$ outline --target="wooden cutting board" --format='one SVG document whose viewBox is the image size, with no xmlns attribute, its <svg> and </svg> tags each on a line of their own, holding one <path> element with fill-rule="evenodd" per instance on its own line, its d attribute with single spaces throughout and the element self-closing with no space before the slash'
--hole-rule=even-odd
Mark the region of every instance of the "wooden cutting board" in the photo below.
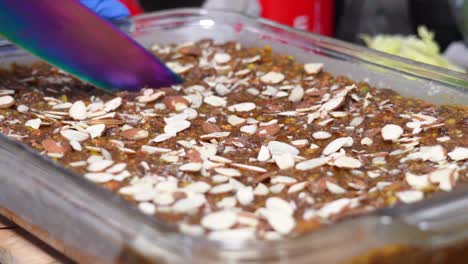
<svg viewBox="0 0 468 264">
<path fill-rule="evenodd" d="M 0 264 L 46 264 L 73 263 L 61 255 L 42 242 L 37 239 L 13 223 L 1 216 L 0 217 Z"/>
</svg>

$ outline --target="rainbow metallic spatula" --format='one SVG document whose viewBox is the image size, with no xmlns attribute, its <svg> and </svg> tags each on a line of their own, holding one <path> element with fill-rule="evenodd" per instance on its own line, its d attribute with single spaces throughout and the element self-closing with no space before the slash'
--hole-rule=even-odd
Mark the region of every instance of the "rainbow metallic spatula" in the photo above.
<svg viewBox="0 0 468 264">
<path fill-rule="evenodd" d="M 181 82 L 181 78 L 173 72 L 154 56 L 122 32 L 75 0 L 0 0 L 0 34 L 9 40 L 59 68 L 68 72 L 87 82 L 110 91 L 127 90 L 138 90 L 145 86 L 152 87 L 169 86 Z"/>
</svg>

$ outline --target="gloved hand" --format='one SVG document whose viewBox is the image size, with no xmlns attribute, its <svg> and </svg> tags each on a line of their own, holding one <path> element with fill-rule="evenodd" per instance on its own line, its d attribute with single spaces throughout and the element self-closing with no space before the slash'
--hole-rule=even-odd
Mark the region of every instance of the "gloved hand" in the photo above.
<svg viewBox="0 0 468 264">
<path fill-rule="evenodd" d="M 100 16 L 108 20 L 114 20 L 112 21 L 124 19 L 130 15 L 129 10 L 121 3 L 117 0 L 80 0 L 80 2 L 95 12 Z"/>
</svg>

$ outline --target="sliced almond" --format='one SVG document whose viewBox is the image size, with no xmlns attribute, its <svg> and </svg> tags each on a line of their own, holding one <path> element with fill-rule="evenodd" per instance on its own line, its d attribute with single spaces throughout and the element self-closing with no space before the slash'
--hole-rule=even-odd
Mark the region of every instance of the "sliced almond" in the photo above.
<svg viewBox="0 0 468 264">
<path fill-rule="evenodd" d="M 240 204 L 243 205 L 247 205 L 251 204 L 254 200 L 254 194 L 253 189 L 250 185 L 249 187 L 240 188 L 236 193 L 236 197 Z"/>
<path fill-rule="evenodd" d="M 217 168 L 213 169 L 219 174 L 230 177 L 237 177 L 241 176 L 241 172 L 239 170 L 231 168 Z"/>
<path fill-rule="evenodd" d="M 227 120 L 229 124 L 235 126 L 244 124 L 246 121 L 246 119 L 238 117 L 239 116 L 234 115 L 230 115 Z"/>
<path fill-rule="evenodd" d="M 281 128 L 280 125 L 276 124 L 273 124 L 265 126 L 262 127 L 258 130 L 257 135 L 261 137 L 266 136 L 274 136 L 279 133 Z"/>
<path fill-rule="evenodd" d="M 147 95 L 140 96 L 136 97 L 137 101 L 141 103 L 147 103 L 152 102 L 157 100 L 165 95 L 165 92 L 161 91 L 157 91 L 157 92 Z"/>
<path fill-rule="evenodd" d="M 393 124 L 387 124 L 382 128 L 381 133 L 383 139 L 389 141 L 395 141 L 399 139 L 404 132 L 402 128 L 400 126 Z"/>
<path fill-rule="evenodd" d="M 25 121 L 25 126 L 30 127 L 34 129 L 39 129 L 41 125 L 42 122 L 40 118 L 35 118 L 37 119 L 31 119 L 26 122 Z"/>
<path fill-rule="evenodd" d="M 110 112 L 115 110 L 121 106 L 122 102 L 122 98 L 121 97 L 117 97 L 109 101 L 104 104 L 104 111 L 106 112 Z"/>
<path fill-rule="evenodd" d="M 360 161 L 357 159 L 351 157 L 343 156 L 341 157 L 339 157 L 333 161 L 333 165 L 340 168 L 356 169 L 361 167 L 362 165 L 361 161 Z"/>
<path fill-rule="evenodd" d="M 80 131 L 68 129 L 64 129 L 66 130 L 61 130 L 60 133 L 62 136 L 70 141 L 74 141 L 81 142 L 86 140 L 89 138 L 89 134 Z"/>
<path fill-rule="evenodd" d="M 4 95 L 6 96 L 0 96 L 0 109 L 5 109 L 10 107 L 14 105 L 15 104 L 15 100 L 12 96 L 8 95 Z"/>
<path fill-rule="evenodd" d="M 83 120 L 87 118 L 87 108 L 83 101 L 75 101 L 69 110 L 69 116 L 75 120 Z"/>
<path fill-rule="evenodd" d="M 213 58 L 216 63 L 219 64 L 223 64 L 227 63 L 231 60 L 231 56 L 229 54 L 225 53 L 216 53 Z"/>
<path fill-rule="evenodd" d="M 285 79 L 285 77 L 282 73 L 276 72 L 268 72 L 268 73 L 264 75 L 260 78 L 261 82 L 265 83 L 266 84 L 277 84 L 281 82 Z"/>
<path fill-rule="evenodd" d="M 398 198 L 398 199 L 405 203 L 413 203 L 421 200 L 424 198 L 424 194 L 422 191 L 416 190 L 409 190 L 405 191 L 398 192 L 395 194 Z"/>
<path fill-rule="evenodd" d="M 354 141 L 353 140 L 351 137 L 341 137 L 343 138 L 338 138 L 329 143 L 325 148 L 322 153 L 324 154 L 322 155 L 329 155 L 338 151 L 342 148 L 345 147 L 350 147 L 352 146 Z"/>
<path fill-rule="evenodd" d="M 111 181 L 113 179 L 114 175 L 109 173 L 102 172 L 98 172 L 96 173 L 85 173 L 84 176 L 87 179 L 97 183 L 103 183 Z"/>
<path fill-rule="evenodd" d="M 284 170 L 288 169 L 293 168 L 295 164 L 295 160 L 294 156 L 289 153 L 285 153 L 281 155 L 273 155 L 273 158 L 275 162 L 279 169 Z"/>
<path fill-rule="evenodd" d="M 91 172 L 99 172 L 104 170 L 114 164 L 114 161 L 110 160 L 98 160 L 88 165 L 87 170 Z"/>
<path fill-rule="evenodd" d="M 430 173 L 429 174 L 429 179 L 431 183 L 438 184 L 438 185 L 441 190 L 447 191 L 451 191 L 455 185 L 458 178 L 458 173 L 456 169 L 448 167 L 449 168 L 444 168 L 438 169 Z"/>
<path fill-rule="evenodd" d="M 86 130 L 90 135 L 92 139 L 99 137 L 102 135 L 105 129 L 105 124 L 95 124 L 97 125 L 93 125 L 86 128 Z"/>
<path fill-rule="evenodd" d="M 304 64 L 304 69 L 307 74 L 316 74 L 322 71 L 324 64 L 322 63 L 306 63 L 308 64 Z"/>
<path fill-rule="evenodd" d="M 130 140 L 138 140 L 147 138 L 149 134 L 145 129 L 137 128 L 131 128 L 123 131 L 122 132 L 122 136 Z"/>
<path fill-rule="evenodd" d="M 165 134 L 174 135 L 190 127 L 191 126 L 191 122 L 184 120 L 180 121 L 175 121 L 168 124 L 164 127 L 164 130 Z"/>
<path fill-rule="evenodd" d="M 346 190 L 340 186 L 332 182 L 326 181 L 326 186 L 329 192 L 333 193 L 334 194 L 341 194 L 346 193 Z"/>
<path fill-rule="evenodd" d="M 422 190 L 429 188 L 431 186 L 428 175 L 421 175 L 419 176 L 409 172 L 408 171 L 405 175 L 405 179 L 408 184 L 413 188 L 415 189 Z"/>
<path fill-rule="evenodd" d="M 297 156 L 299 154 L 299 150 L 295 147 L 286 143 L 278 141 L 270 141 L 267 146 L 270 151 L 271 155 L 273 156 L 277 155 L 281 155 L 287 153 L 293 156 Z"/>
<path fill-rule="evenodd" d="M 171 149 L 165 148 L 156 147 L 147 145 L 143 145 L 142 147 L 141 145 L 141 151 L 142 151 L 149 154 L 160 153 L 166 153 L 171 151 Z"/>
<path fill-rule="evenodd" d="M 317 215 L 323 218 L 327 219 L 331 216 L 337 214 L 341 212 L 345 209 L 350 206 L 351 202 L 351 199 L 347 198 L 340 198 L 342 199 L 335 200 L 324 205 L 317 213 Z"/>
<path fill-rule="evenodd" d="M 269 149 L 265 146 L 261 146 L 260 150 L 257 157 L 257 160 L 263 162 L 268 161 L 271 157 L 271 155 Z"/>
<path fill-rule="evenodd" d="M 213 96 L 208 96 L 204 98 L 203 102 L 214 107 L 226 107 L 227 103 L 227 101 L 225 98 L 217 96 L 211 95 Z"/>
<path fill-rule="evenodd" d="M 203 121 L 201 124 L 202 129 L 204 133 L 209 133 L 220 132 L 221 130 L 217 125 L 209 122 Z"/>
<path fill-rule="evenodd" d="M 457 161 L 462 161 L 468 159 L 468 148 L 464 147 L 455 147 L 452 151 L 448 153 L 448 155 L 452 160 Z"/>
<path fill-rule="evenodd" d="M 189 172 L 197 172 L 201 170 L 203 166 L 202 163 L 186 163 L 179 167 L 179 170 Z"/>
<path fill-rule="evenodd" d="M 291 91 L 288 98 L 289 101 L 296 103 L 300 102 L 303 99 L 304 95 L 304 90 L 302 86 L 298 85 L 291 90 Z"/>
<path fill-rule="evenodd" d="M 336 97 L 329 100 L 325 103 L 322 105 L 321 109 L 328 112 L 337 109 L 343 105 L 346 99 L 346 97 L 342 96 L 340 97 Z"/>
<path fill-rule="evenodd" d="M 208 214 L 204 216 L 201 220 L 201 225 L 205 228 L 211 230 L 223 230 L 231 228 L 237 221 L 237 214 L 231 211 L 225 210 L 224 211 L 220 211 Z"/>
<path fill-rule="evenodd" d="M 185 97 L 181 96 L 166 96 L 165 98 L 164 96 L 163 102 L 166 106 L 170 110 L 179 112 L 187 108 L 189 108 L 188 107 L 190 103 Z"/>
<path fill-rule="evenodd" d="M 251 102 L 243 102 L 245 103 L 241 103 L 229 106 L 228 109 L 229 111 L 234 112 L 246 112 L 254 110 L 256 107 L 257 106 L 253 103 Z"/>
<path fill-rule="evenodd" d="M 312 134 L 312 137 L 315 139 L 319 139 L 319 140 L 323 139 L 327 139 L 331 137 L 332 136 L 329 132 L 323 131 L 317 131 Z"/>
<path fill-rule="evenodd" d="M 325 158 L 321 157 L 323 158 L 316 158 L 300 162 L 297 164 L 296 164 L 295 168 L 302 171 L 315 169 L 328 163 L 329 159 L 327 158 Z"/>
</svg>

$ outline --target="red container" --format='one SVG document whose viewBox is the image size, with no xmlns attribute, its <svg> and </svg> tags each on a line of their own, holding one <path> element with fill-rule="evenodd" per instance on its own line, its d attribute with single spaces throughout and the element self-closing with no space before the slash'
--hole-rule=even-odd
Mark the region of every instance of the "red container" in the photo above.
<svg viewBox="0 0 468 264">
<path fill-rule="evenodd" d="M 143 13 L 143 9 L 140 6 L 138 2 L 138 0 L 120 0 L 120 2 L 124 4 L 129 10 L 132 16 L 135 15 Z"/>
<path fill-rule="evenodd" d="M 268 19 L 300 29 L 309 31 L 329 36 L 333 36 L 334 6 L 334 0 L 286 0 L 288 1 L 280 0 L 259 0 L 262 9 L 261 16 Z"/>
</svg>

